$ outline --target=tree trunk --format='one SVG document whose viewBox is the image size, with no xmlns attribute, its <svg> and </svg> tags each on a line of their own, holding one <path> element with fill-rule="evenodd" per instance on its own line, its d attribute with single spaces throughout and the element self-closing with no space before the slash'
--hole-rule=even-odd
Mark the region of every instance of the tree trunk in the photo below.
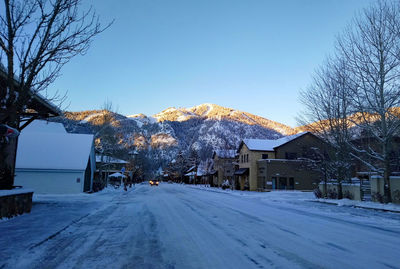
<svg viewBox="0 0 400 269">
<path fill-rule="evenodd" d="M 338 197 L 336 198 L 340 199 L 343 199 L 342 183 L 340 180 L 338 183 Z"/>
<path fill-rule="evenodd" d="M 0 189 L 12 189 L 14 184 L 15 165 L 17 148 L 18 138 L 9 138 L 8 141 L 4 141 L 3 143 L 0 143 L 0 160 L 4 160 L 0 164 Z M 4 123 L 12 127 L 18 129 L 18 120 L 14 118 L 13 120 L 9 120 Z M 14 116 L 16 115 L 10 114 Z"/>
<path fill-rule="evenodd" d="M 385 163 L 384 180 L 384 196 L 383 201 L 384 203 L 388 203 L 392 202 L 391 194 L 390 179 L 390 161 L 385 159 Z"/>
<path fill-rule="evenodd" d="M 14 178 L 15 164 L 14 162 L 15 158 L 15 154 L 17 143 L 16 137 L 12 139 L 10 139 L 8 143 L 1 144 L 0 155 L 0 159 L 5 161 L 0 163 L 0 189 L 12 189 L 14 184 Z"/>
<path fill-rule="evenodd" d="M 99 171 L 99 179 L 101 186 L 101 188 L 103 188 L 107 187 L 105 181 L 103 177 L 103 157 L 104 155 L 102 151 L 101 156 Z"/>
<path fill-rule="evenodd" d="M 327 180 L 325 177 L 323 187 L 323 198 L 327 198 Z"/>
</svg>

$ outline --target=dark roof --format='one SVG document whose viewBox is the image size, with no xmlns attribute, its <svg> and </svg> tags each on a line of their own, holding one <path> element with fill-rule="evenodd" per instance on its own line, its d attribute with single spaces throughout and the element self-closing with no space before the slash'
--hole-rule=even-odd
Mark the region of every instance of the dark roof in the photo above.
<svg viewBox="0 0 400 269">
<path fill-rule="evenodd" d="M 249 168 L 241 168 L 237 170 L 236 170 L 234 174 L 237 175 L 248 175 L 249 173 Z"/>
<path fill-rule="evenodd" d="M 38 93 L 36 93 L 32 90 L 29 90 L 28 93 L 31 98 L 27 105 L 27 110 L 34 110 L 38 118 L 46 118 L 51 117 L 58 116 L 62 115 L 62 111 L 48 100 L 44 97 Z M 0 78 L 5 84 L 4 80 L 5 81 L 7 77 L 7 73 L 5 70 L 4 66 L 0 66 Z M 19 83 L 17 79 L 15 78 L 14 80 L 18 90 Z M 33 114 L 31 113 L 26 113 L 29 114 Z"/>
<path fill-rule="evenodd" d="M 28 105 L 28 109 L 32 109 L 36 111 L 39 115 L 46 117 L 51 117 L 58 116 L 62 115 L 62 111 L 57 107 L 51 103 L 44 97 L 37 93 L 36 94 L 31 91 L 30 92 L 32 98 L 29 103 Z"/>
</svg>

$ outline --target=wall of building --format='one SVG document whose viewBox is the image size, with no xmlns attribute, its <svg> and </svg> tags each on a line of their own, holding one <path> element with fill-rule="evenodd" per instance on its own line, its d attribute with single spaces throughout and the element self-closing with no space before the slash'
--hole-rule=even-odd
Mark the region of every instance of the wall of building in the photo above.
<svg viewBox="0 0 400 269">
<path fill-rule="evenodd" d="M 279 182 L 279 178 L 286 179 L 286 184 L 288 190 L 290 185 L 289 184 L 290 178 L 292 178 L 294 184 L 293 186 L 295 190 L 312 190 L 318 187 L 318 183 L 320 182 L 320 174 L 315 171 L 310 171 L 301 161 L 293 160 L 258 160 L 258 178 L 259 184 L 262 184 L 262 187 L 266 189 L 273 189 L 273 179 L 276 178 Z M 278 190 L 278 185 L 274 187 Z"/>
<path fill-rule="evenodd" d="M 296 139 L 289 142 L 277 148 L 276 149 L 276 159 L 285 159 L 286 157 L 286 152 L 290 152 L 297 153 L 298 158 L 302 157 L 306 157 L 305 155 L 309 152 L 311 148 L 316 148 L 314 147 L 321 149 L 323 152 L 325 145 L 319 138 L 318 138 L 311 134 L 306 134 L 301 136 Z"/>
<path fill-rule="evenodd" d="M 20 186 L 27 188 L 33 189 L 35 193 L 42 194 L 68 194 L 79 193 L 83 192 L 84 182 L 84 171 L 64 171 L 56 170 L 52 171 L 48 170 L 38 170 L 16 169 L 15 185 Z"/>
<path fill-rule="evenodd" d="M 241 149 L 239 155 L 239 168 L 249 168 L 249 189 L 250 191 L 254 191 L 263 189 L 263 186 L 259 184 L 258 179 L 258 170 L 257 161 L 261 159 L 263 154 L 268 154 L 268 158 L 270 159 L 274 159 L 275 158 L 275 154 L 274 152 L 266 151 L 250 151 L 246 145 L 244 144 Z M 247 155 L 248 153 L 248 161 L 244 162 L 241 162 L 241 155 Z"/>
<path fill-rule="evenodd" d="M 236 162 L 236 159 L 230 158 L 220 158 L 216 155 L 213 160 L 214 162 L 214 168 L 217 172 L 217 186 L 221 186 L 221 185 L 225 179 L 230 179 L 228 180 L 232 181 L 235 167 L 234 166 L 234 162 Z"/>
</svg>

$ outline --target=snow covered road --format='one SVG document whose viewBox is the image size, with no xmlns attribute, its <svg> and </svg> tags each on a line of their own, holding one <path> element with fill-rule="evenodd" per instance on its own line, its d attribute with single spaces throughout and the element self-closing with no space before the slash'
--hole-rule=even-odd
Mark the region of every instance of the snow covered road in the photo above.
<svg viewBox="0 0 400 269">
<path fill-rule="evenodd" d="M 279 193 L 260 193 L 222 192 L 174 184 L 161 184 L 158 188 L 140 184 L 133 191 L 109 193 L 92 197 L 94 201 L 70 201 L 71 221 L 61 221 L 63 211 L 56 213 L 48 208 L 55 216 L 46 220 L 50 234 L 45 236 L 43 229 L 29 227 L 28 221 L 37 213 L 34 206 L 31 217 L 23 216 L 0 223 L 0 268 L 274 268 L 400 268 L 400 214 L 328 205 L 304 201 L 308 194 L 283 192 Z M 21 231 L 30 235 L 24 237 Z M 92 196 L 84 196 L 89 200 Z"/>
</svg>

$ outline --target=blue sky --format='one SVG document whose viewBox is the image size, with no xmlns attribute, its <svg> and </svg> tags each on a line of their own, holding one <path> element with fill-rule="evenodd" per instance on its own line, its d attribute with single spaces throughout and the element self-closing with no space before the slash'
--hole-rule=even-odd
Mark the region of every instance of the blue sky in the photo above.
<svg viewBox="0 0 400 269">
<path fill-rule="evenodd" d="M 53 90 L 68 91 L 69 110 L 75 111 L 101 108 L 106 99 L 110 100 L 119 113 L 126 115 L 141 113 L 151 115 L 170 107 L 188 107 L 204 103 L 213 103 L 245 111 L 292 126 L 296 125 L 295 117 L 303 109 L 298 101 L 299 91 L 310 83 L 312 73 L 333 50 L 335 37 L 350 21 L 356 12 L 370 4 L 370 0 L 283 0 L 277 1 L 237 0 L 85 0 L 85 5 L 92 4 L 105 24 L 115 18 L 114 25 L 96 38 L 87 54 L 73 59 L 62 70 L 62 76 L 49 88 Z"/>
</svg>

